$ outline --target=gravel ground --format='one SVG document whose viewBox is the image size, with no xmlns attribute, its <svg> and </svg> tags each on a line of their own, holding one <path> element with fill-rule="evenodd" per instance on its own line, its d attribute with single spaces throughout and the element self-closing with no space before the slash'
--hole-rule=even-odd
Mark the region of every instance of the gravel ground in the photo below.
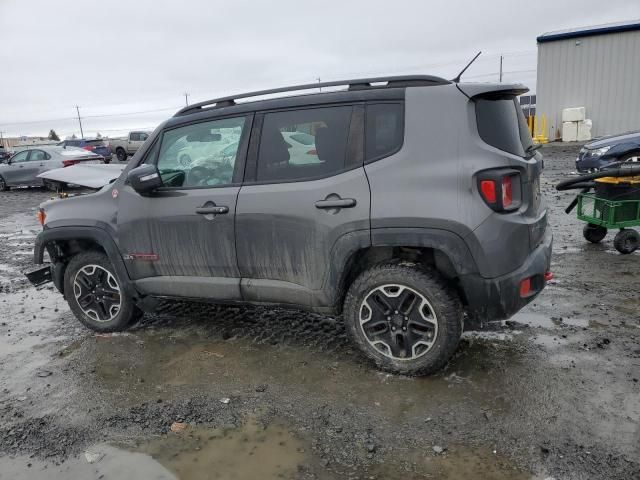
<svg viewBox="0 0 640 480">
<path fill-rule="evenodd" d="M 21 272 L 29 266 L 36 233 L 35 208 L 51 194 L 35 189 L 0 193 L 0 478 L 327 478 L 627 479 L 640 477 L 640 276 L 640 253 L 622 257 L 613 248 L 611 235 L 599 246 L 582 240 L 582 224 L 563 211 L 573 194 L 556 192 L 551 186 L 572 171 L 577 148 L 560 144 L 543 148 L 546 164 L 542 187 L 548 201 L 555 240 L 552 268 L 556 277 L 538 299 L 511 320 L 476 332 L 466 332 L 456 356 L 440 374 L 425 378 L 407 378 L 376 372 L 348 343 L 340 320 L 286 310 L 223 308 L 194 304 L 170 303 L 123 335 L 95 335 L 76 322 L 60 295 L 51 288 L 34 289 L 26 284 Z"/>
</svg>

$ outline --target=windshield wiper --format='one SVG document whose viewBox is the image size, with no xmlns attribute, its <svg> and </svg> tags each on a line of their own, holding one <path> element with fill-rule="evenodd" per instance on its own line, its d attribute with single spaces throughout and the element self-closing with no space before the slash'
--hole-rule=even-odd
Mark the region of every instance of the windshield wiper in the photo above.
<svg viewBox="0 0 640 480">
<path fill-rule="evenodd" d="M 530 144 L 525 150 L 525 154 L 528 156 L 525 158 L 531 158 L 536 154 L 534 153 L 544 145 L 541 144 Z"/>
</svg>

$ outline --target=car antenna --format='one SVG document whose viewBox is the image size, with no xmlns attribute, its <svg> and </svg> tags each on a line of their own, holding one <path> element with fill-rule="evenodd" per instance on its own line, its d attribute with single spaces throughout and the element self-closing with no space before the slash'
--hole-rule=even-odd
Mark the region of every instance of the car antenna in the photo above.
<svg viewBox="0 0 640 480">
<path fill-rule="evenodd" d="M 459 83 L 462 75 L 471 65 L 480 55 L 483 52 L 479 51 L 473 58 L 460 72 L 456 77 L 451 80 L 451 81 L 455 83 Z"/>
</svg>

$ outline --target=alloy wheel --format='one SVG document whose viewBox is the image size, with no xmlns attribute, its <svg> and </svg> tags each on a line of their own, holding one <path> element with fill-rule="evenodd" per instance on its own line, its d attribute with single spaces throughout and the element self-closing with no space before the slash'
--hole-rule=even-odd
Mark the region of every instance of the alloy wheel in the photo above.
<svg viewBox="0 0 640 480">
<path fill-rule="evenodd" d="M 75 298 L 82 311 L 89 317 L 98 322 L 107 322 L 113 320 L 117 315 L 120 310 L 122 301 L 119 285 L 113 274 L 104 268 L 98 265 L 86 265 L 77 272 L 75 276 L 73 285 Z"/>
<path fill-rule="evenodd" d="M 398 284 L 387 284 L 375 288 L 369 292 L 361 304 L 359 311 L 359 323 L 363 334 L 369 344 L 380 353 L 395 360 L 413 360 L 424 355 L 432 348 L 438 333 L 438 326 L 436 313 L 430 303 L 423 295 L 409 287 Z"/>
</svg>

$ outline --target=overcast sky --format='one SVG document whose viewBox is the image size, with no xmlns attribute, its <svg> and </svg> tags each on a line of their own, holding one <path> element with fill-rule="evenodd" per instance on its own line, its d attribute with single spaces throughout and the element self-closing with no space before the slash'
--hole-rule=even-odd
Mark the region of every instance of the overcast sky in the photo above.
<svg viewBox="0 0 640 480">
<path fill-rule="evenodd" d="M 504 54 L 505 81 L 520 81 L 535 89 L 536 36 L 547 31 L 640 18 L 640 0 L 491 0 L 485 1 L 371 0 L 279 1 L 155 0 L 0 0 L 0 130 L 7 136 L 39 134 L 45 136 L 52 127 L 63 137 L 79 131 L 74 105 L 80 105 L 85 136 L 120 134 L 127 129 L 153 128 L 185 103 L 184 92 L 189 92 L 191 102 L 242 91 L 324 80 L 388 74 L 425 73 L 453 77 L 479 49 L 484 53 L 464 78 L 470 81 L 497 81 L 500 55 Z"/>
</svg>

